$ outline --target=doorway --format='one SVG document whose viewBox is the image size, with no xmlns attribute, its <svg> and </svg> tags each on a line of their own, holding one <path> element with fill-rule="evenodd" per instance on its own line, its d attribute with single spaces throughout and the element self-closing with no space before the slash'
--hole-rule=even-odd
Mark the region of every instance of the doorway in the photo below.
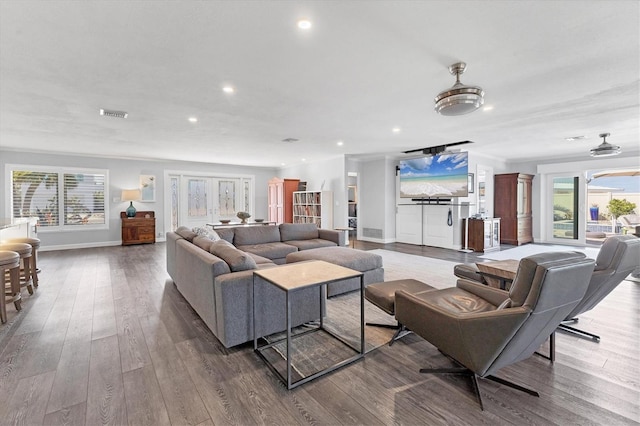
<svg viewBox="0 0 640 426">
<path fill-rule="evenodd" d="M 549 175 L 547 181 L 548 207 L 545 213 L 548 223 L 552 224 L 547 229 L 547 240 L 554 243 L 572 245 L 585 243 L 585 237 L 586 221 L 584 217 L 584 204 L 585 192 L 580 183 L 584 181 L 581 173 L 575 173 L 557 174 Z"/>
<path fill-rule="evenodd" d="M 214 176 L 198 174 L 178 174 L 169 174 L 171 207 L 170 205 L 170 225 L 169 229 L 174 230 L 181 226 L 192 228 L 218 222 L 222 219 L 235 220 L 238 212 L 245 211 L 253 215 L 253 199 L 254 178 L 242 176 Z"/>
</svg>

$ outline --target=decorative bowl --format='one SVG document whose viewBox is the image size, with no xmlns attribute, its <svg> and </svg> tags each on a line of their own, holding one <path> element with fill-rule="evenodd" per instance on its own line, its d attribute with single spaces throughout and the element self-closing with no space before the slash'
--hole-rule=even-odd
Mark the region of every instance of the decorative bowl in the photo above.
<svg viewBox="0 0 640 426">
<path fill-rule="evenodd" d="M 264 219 L 254 219 L 255 222 L 260 223 L 264 222 Z"/>
<path fill-rule="evenodd" d="M 241 219 L 241 223 L 244 224 L 248 223 L 247 222 L 246 220 L 252 216 L 247 212 L 241 212 L 243 211 L 239 212 L 238 212 L 236 216 Z"/>
<path fill-rule="evenodd" d="M 220 219 L 220 221 L 222 224 L 226 224 L 230 223 L 231 220 L 227 219 Z"/>
</svg>

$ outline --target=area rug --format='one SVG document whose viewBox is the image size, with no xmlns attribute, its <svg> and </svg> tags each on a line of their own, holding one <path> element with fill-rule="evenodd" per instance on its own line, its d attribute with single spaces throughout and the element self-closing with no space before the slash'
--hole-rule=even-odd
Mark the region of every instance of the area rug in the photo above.
<svg viewBox="0 0 640 426">
<path fill-rule="evenodd" d="M 298 380 L 350 357 L 356 352 L 341 342 L 323 332 L 314 332 L 295 338 L 292 345 L 292 373 L 294 381 Z M 435 259 L 378 249 L 370 252 L 382 256 L 385 273 L 385 281 L 413 278 L 429 284 L 436 288 L 444 288 L 454 286 L 456 281 L 452 268 L 456 263 Z M 325 327 L 341 337 L 353 347 L 359 348 L 360 340 L 359 292 L 351 292 L 327 299 L 327 315 L 325 319 Z M 365 353 L 368 353 L 388 343 L 394 334 L 394 329 L 371 326 L 365 326 Z M 263 354 L 278 371 L 286 377 L 286 366 L 284 359 L 286 352 L 286 342 L 282 341 L 270 349 L 264 350 Z M 365 321 L 392 325 L 396 323 L 394 318 L 365 300 Z M 285 337 L 284 332 L 269 336 L 269 341 L 274 342 Z M 293 333 L 301 333 L 310 329 L 306 326 L 294 328 Z"/>
<path fill-rule="evenodd" d="M 453 262 L 432 258 L 406 254 L 382 249 L 370 250 L 370 252 L 382 256 L 385 273 L 385 281 L 404 279 L 415 279 L 426 283 L 438 289 L 456 286 L 457 279 L 453 273 L 454 266 L 460 262 Z"/>
<path fill-rule="evenodd" d="M 519 260 L 525 257 L 536 254 L 554 251 L 578 251 L 584 253 L 588 257 L 594 259 L 598 256 L 599 248 L 579 246 L 555 245 L 551 244 L 527 244 L 521 246 L 497 252 L 493 252 L 485 254 L 479 257 L 486 259 L 495 260 L 515 259 Z"/>
</svg>

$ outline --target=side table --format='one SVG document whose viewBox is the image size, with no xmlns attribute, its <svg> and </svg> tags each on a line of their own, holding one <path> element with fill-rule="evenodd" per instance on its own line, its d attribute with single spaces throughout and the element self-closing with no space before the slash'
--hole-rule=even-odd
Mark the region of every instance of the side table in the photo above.
<svg viewBox="0 0 640 426">
<path fill-rule="evenodd" d="M 288 389 L 292 389 L 314 379 L 351 363 L 363 357 L 365 352 L 364 291 L 364 273 L 323 261 L 309 261 L 283 265 L 279 267 L 253 271 L 253 322 L 254 350 L 264 361 L 267 365 L 286 385 Z M 356 277 L 360 277 L 360 348 L 356 348 L 339 336 L 328 330 L 324 326 L 323 312 L 325 312 L 325 291 L 319 291 L 320 299 L 319 325 L 292 337 L 291 300 L 292 293 L 306 288 L 324 286 L 329 283 Z M 353 356 L 298 380 L 293 383 L 292 376 L 292 349 L 293 339 L 314 332 L 323 332 L 333 337 L 355 352 Z M 285 292 L 286 302 L 286 338 L 275 341 L 258 347 L 258 339 L 264 336 L 258 336 L 256 324 L 256 308 L 257 302 L 255 298 L 256 281 L 260 278 Z M 275 368 L 262 352 L 286 340 L 286 376 Z"/>
<path fill-rule="evenodd" d="M 490 286 L 499 288 L 503 290 L 507 290 L 507 284 L 511 284 L 516 275 L 519 264 L 519 260 L 511 259 L 497 261 L 481 262 L 476 263 L 479 273 L 484 276 Z"/>
<path fill-rule="evenodd" d="M 333 228 L 338 231 L 343 231 L 345 234 L 346 239 L 345 240 L 346 246 L 350 246 L 352 248 L 356 247 L 355 246 L 355 242 L 351 237 L 351 232 L 356 228 L 350 227 L 340 227 L 336 228 Z"/>
</svg>

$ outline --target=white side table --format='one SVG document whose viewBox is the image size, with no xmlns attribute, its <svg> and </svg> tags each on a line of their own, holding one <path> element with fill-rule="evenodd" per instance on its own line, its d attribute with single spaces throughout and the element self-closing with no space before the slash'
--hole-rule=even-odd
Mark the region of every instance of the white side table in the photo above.
<svg viewBox="0 0 640 426">
<path fill-rule="evenodd" d="M 343 231 L 345 234 L 345 246 L 349 246 L 353 248 L 354 248 L 354 246 L 355 240 L 352 245 L 351 243 L 350 245 L 350 232 L 354 230 L 356 228 L 348 227 L 339 227 L 337 228 L 333 228 L 338 231 Z"/>
</svg>

